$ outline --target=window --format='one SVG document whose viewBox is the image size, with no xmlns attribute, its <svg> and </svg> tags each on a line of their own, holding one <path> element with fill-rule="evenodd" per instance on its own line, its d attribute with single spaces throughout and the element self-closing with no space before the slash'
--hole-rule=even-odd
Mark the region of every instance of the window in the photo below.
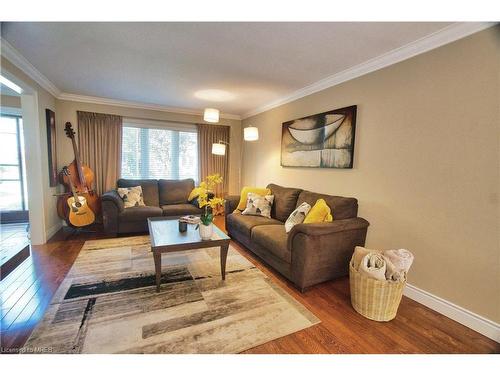
<svg viewBox="0 0 500 375">
<path fill-rule="evenodd" d="M 194 125 L 183 126 L 174 124 L 159 124 L 155 122 L 137 122 L 133 120 L 124 120 L 122 143 L 122 164 L 121 177 L 125 178 L 142 179 L 150 178 L 177 179 L 193 178 L 198 183 L 198 152 L 197 131 Z"/>
<path fill-rule="evenodd" d="M 25 178 L 24 144 L 23 133 L 22 118 L 19 116 L 6 115 L 2 114 L 0 118 L 0 148 L 2 151 L 0 154 L 0 210 L 9 212 L 12 211 L 27 211 L 27 196 Z"/>
</svg>

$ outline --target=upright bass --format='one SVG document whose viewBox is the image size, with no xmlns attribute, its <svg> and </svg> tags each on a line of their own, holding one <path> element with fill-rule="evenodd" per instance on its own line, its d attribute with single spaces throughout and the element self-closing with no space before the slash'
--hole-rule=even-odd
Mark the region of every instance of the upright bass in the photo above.
<svg viewBox="0 0 500 375">
<path fill-rule="evenodd" d="M 79 153 L 75 138 L 75 133 L 70 122 L 65 123 L 65 132 L 67 137 L 71 139 L 75 158 L 67 168 L 69 173 L 61 173 L 60 176 L 61 181 L 66 187 L 67 196 L 62 196 L 60 198 L 58 202 L 58 213 L 63 219 L 68 220 L 69 213 L 66 201 L 68 196 L 71 195 L 71 186 L 72 184 L 79 196 L 83 196 L 91 210 L 97 215 L 100 211 L 100 203 L 98 195 L 92 187 L 94 180 L 94 172 L 86 165 L 81 162 Z"/>
</svg>

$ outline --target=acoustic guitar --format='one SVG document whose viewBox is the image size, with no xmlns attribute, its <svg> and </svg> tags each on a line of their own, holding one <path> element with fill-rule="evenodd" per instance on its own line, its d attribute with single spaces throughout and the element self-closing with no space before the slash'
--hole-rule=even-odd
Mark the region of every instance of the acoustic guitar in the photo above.
<svg viewBox="0 0 500 375">
<path fill-rule="evenodd" d="M 75 187 L 71 181 L 69 169 L 65 166 L 63 169 L 63 174 L 68 177 L 72 195 L 67 199 L 67 204 L 69 207 L 69 215 L 68 219 L 70 224 L 76 227 L 80 227 L 85 226 L 92 224 L 95 220 L 95 216 L 93 211 L 88 207 L 87 201 L 85 197 L 77 194 Z"/>
</svg>

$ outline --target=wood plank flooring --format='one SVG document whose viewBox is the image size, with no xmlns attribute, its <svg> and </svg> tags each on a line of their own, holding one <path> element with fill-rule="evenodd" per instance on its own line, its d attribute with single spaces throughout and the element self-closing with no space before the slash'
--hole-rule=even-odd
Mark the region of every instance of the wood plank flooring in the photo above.
<svg viewBox="0 0 500 375">
<path fill-rule="evenodd" d="M 10 273 L 14 269 L 28 257 L 29 257 L 29 248 L 28 223 L 13 223 L 11 224 L 0 224 L 0 281 L 6 278 Z"/>
<path fill-rule="evenodd" d="M 350 301 L 348 277 L 321 284 L 303 293 L 299 292 L 285 279 L 267 267 L 255 256 L 233 240 L 232 245 L 243 255 L 318 317 L 323 322 L 312 327 L 253 348 L 244 353 L 448 353 L 500 353 L 499 344 L 460 324 L 437 313 L 404 296 L 397 317 L 393 321 L 385 323 L 373 322 L 356 313 L 351 306 Z M 22 346 L 44 314 L 54 293 L 71 267 L 86 239 L 106 238 L 102 233 L 71 235 L 69 231 L 61 230 L 45 245 L 32 247 L 32 256 L 0 283 L 1 312 L 0 331 L 0 346 L 3 353 Z M 224 230 L 223 217 L 217 217 L 216 224 Z"/>
</svg>

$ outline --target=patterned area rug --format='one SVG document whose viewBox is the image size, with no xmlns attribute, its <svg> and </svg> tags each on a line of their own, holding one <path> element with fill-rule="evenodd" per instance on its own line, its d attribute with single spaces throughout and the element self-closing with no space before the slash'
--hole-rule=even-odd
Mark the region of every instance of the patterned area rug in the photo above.
<svg viewBox="0 0 500 375">
<path fill-rule="evenodd" d="M 160 293 L 155 292 L 154 264 L 149 244 L 149 235 L 126 238 L 87 241 L 67 276 L 56 293 L 46 314 L 25 345 L 28 352 L 44 349 L 56 353 L 236 353 L 320 323 L 316 317 L 263 274 L 235 250 L 230 247 L 227 262 L 226 281 L 221 281 L 219 248 L 214 248 L 164 254 L 162 258 L 162 281 Z"/>
</svg>

